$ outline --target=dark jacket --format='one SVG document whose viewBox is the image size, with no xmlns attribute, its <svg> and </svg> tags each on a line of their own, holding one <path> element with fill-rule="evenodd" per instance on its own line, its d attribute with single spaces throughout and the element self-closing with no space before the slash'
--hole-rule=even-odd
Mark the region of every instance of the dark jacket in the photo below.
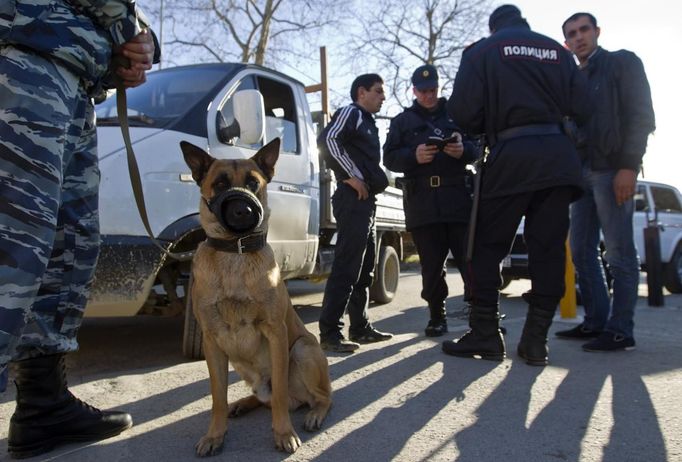
<svg viewBox="0 0 682 462">
<path fill-rule="evenodd" d="M 336 181 L 340 182 L 351 177 L 357 177 L 366 183 L 371 193 L 376 194 L 382 192 L 388 185 L 388 179 L 380 164 L 381 160 L 379 136 L 373 115 L 354 103 L 335 111 L 331 121 L 320 134 L 317 140 L 318 147 L 328 167 L 334 171 Z"/>
<path fill-rule="evenodd" d="M 638 171 L 646 149 L 648 137 L 655 129 L 655 120 L 649 84 L 641 60 L 632 52 L 625 50 L 612 52 L 599 48 L 590 58 L 583 70 L 589 81 L 589 88 L 591 99 L 594 103 L 594 111 L 586 130 L 587 146 L 581 149 L 581 156 L 590 161 L 592 169 L 597 170 L 627 168 Z"/>
<path fill-rule="evenodd" d="M 576 193 L 580 192 L 582 183 L 579 157 L 571 140 L 562 133 L 518 137 L 495 143 L 498 134 L 507 129 L 537 124 L 558 126 L 564 116 L 570 116 L 579 123 L 584 123 L 589 117 L 590 107 L 587 95 L 587 82 L 578 69 L 572 56 L 558 42 L 530 30 L 524 19 L 501 25 L 493 35 L 476 43 L 465 51 L 455 81 L 452 95 L 448 102 L 448 109 L 455 122 L 470 134 L 486 134 L 493 146 L 486 162 L 482 185 L 482 197 L 492 197 L 539 190 L 564 185 L 576 187 Z"/>
<path fill-rule="evenodd" d="M 445 109 L 446 99 L 441 97 L 435 111 L 429 111 L 421 106 L 415 101 L 412 106 L 392 119 L 383 150 L 383 164 L 391 171 L 404 173 L 403 184 L 403 197 L 407 228 L 411 229 L 428 224 L 454 222 L 468 222 L 471 209 L 471 195 L 466 183 L 465 166 L 476 159 L 476 149 L 470 141 L 464 141 L 464 153 L 460 159 L 455 159 L 441 151 L 437 153 L 433 161 L 427 164 L 418 164 L 416 158 L 416 149 L 418 145 L 425 143 L 430 136 L 449 137 L 455 132 L 461 132 Z M 439 176 L 438 180 L 430 180 L 435 176 Z"/>
</svg>

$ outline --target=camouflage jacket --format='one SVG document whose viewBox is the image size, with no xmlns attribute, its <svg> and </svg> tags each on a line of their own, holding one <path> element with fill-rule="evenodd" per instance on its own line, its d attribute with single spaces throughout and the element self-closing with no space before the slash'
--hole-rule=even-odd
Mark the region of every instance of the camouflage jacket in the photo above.
<svg viewBox="0 0 682 462">
<path fill-rule="evenodd" d="M 131 39 L 145 28 L 149 28 L 149 23 L 141 11 L 136 8 L 135 0 L 0 0 L 0 45 L 8 44 L 29 49 L 58 61 L 80 77 L 91 94 L 109 85 L 103 81 L 110 66 L 113 46 L 122 44 Z"/>
</svg>

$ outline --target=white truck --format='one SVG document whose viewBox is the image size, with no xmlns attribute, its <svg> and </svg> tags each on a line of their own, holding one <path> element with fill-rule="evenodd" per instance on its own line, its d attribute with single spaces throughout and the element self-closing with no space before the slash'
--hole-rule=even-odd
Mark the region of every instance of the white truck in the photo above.
<svg viewBox="0 0 682 462">
<path fill-rule="evenodd" d="M 642 270 L 646 272 L 647 266 L 644 237 L 644 230 L 651 221 L 660 227 L 660 247 L 664 286 L 670 293 L 682 293 L 682 195 L 674 186 L 648 181 L 638 181 L 635 197 L 635 209 L 633 221 L 633 232 Z M 505 286 L 515 279 L 528 278 L 528 264 L 527 251 L 523 235 L 523 222 L 520 226 L 510 253 L 504 261 L 502 266 L 503 284 Z M 608 271 L 608 254 L 605 253 L 605 266 Z"/>
<path fill-rule="evenodd" d="M 185 140 L 203 148 L 217 158 L 243 158 L 252 156 L 259 147 L 276 137 L 283 139 L 275 176 L 268 189 L 271 213 L 268 241 L 273 248 L 284 278 L 323 278 L 331 268 L 336 229 L 330 199 L 334 186 L 330 171 L 321 165 L 316 144 L 316 132 L 304 87 L 301 83 L 279 72 L 253 65 L 220 63 L 176 67 L 149 73 L 146 84 L 127 91 L 130 132 L 139 167 L 150 225 L 156 238 L 172 251 L 192 251 L 205 237 L 198 220 L 199 191 L 183 158 L 178 142 Z M 190 263 L 167 258 L 153 243 L 144 228 L 136 207 L 127 169 L 126 153 L 117 115 L 115 98 L 111 97 L 97 106 L 100 169 L 101 173 L 100 214 L 102 247 L 86 315 L 91 316 L 130 316 L 138 314 L 176 315 L 186 311 L 184 353 L 196 357 L 197 329 L 191 311 L 185 309 L 185 295 Z M 377 266 L 370 296 L 375 302 L 386 303 L 392 299 L 398 286 L 405 228 L 401 190 L 390 187 L 377 198 Z M 244 101 L 255 101 L 243 96 L 259 94 L 262 107 L 245 107 Z M 252 133 L 259 131 L 264 135 L 253 139 Z"/>
</svg>

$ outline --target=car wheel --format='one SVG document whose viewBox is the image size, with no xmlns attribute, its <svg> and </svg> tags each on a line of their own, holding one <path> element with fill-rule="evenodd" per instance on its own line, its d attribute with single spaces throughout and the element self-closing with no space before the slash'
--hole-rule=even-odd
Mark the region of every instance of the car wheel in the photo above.
<svg viewBox="0 0 682 462">
<path fill-rule="evenodd" d="M 190 274 L 188 286 L 187 290 L 185 292 L 185 318 L 183 338 L 183 354 L 187 359 L 198 360 L 204 359 L 202 344 L 203 335 L 201 329 L 201 328 L 194 315 L 191 298 L 191 290 L 193 282 L 192 274 Z"/>
<path fill-rule="evenodd" d="M 380 304 L 388 303 L 392 301 L 398 288 L 400 273 L 400 262 L 397 253 L 393 247 L 387 246 L 381 246 L 380 252 L 374 280 L 370 290 L 370 299 Z"/>
<path fill-rule="evenodd" d="M 669 263 L 665 266 L 664 283 L 665 286 L 668 291 L 675 294 L 682 293 L 682 244 L 679 243 Z"/>
</svg>

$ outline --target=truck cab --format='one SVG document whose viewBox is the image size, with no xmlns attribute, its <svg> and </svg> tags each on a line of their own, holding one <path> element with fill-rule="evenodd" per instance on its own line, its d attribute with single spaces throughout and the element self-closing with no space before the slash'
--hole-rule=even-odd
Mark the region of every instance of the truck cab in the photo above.
<svg viewBox="0 0 682 462">
<path fill-rule="evenodd" d="M 202 148 L 217 158 L 247 158 L 272 139 L 281 137 L 281 150 L 274 177 L 268 188 L 270 214 L 268 238 L 284 279 L 323 277 L 331 267 L 335 230 L 330 199 L 334 184 L 329 171 L 320 164 L 316 141 L 316 132 L 303 84 L 279 72 L 259 66 L 239 63 L 217 63 L 176 67 L 149 73 L 146 84 L 127 91 L 127 112 L 132 143 L 139 170 L 149 222 L 156 241 L 172 252 L 191 252 L 205 237 L 198 220 L 200 192 L 182 155 L 179 143 L 184 140 Z M 101 174 L 100 197 L 101 250 L 86 316 L 129 316 L 139 314 L 180 314 L 185 308 L 190 261 L 177 261 L 165 255 L 147 233 L 137 210 L 128 171 L 125 146 L 121 132 L 115 96 L 97 105 L 99 163 Z M 401 192 L 393 187 L 378 198 L 377 219 L 379 265 L 373 292 L 375 301 L 388 302 L 395 293 L 399 276 L 399 260 L 402 256 L 402 235 L 405 231 Z M 260 130 L 258 136 L 245 136 L 247 130 Z M 258 94 L 256 99 L 243 96 Z"/>
</svg>

